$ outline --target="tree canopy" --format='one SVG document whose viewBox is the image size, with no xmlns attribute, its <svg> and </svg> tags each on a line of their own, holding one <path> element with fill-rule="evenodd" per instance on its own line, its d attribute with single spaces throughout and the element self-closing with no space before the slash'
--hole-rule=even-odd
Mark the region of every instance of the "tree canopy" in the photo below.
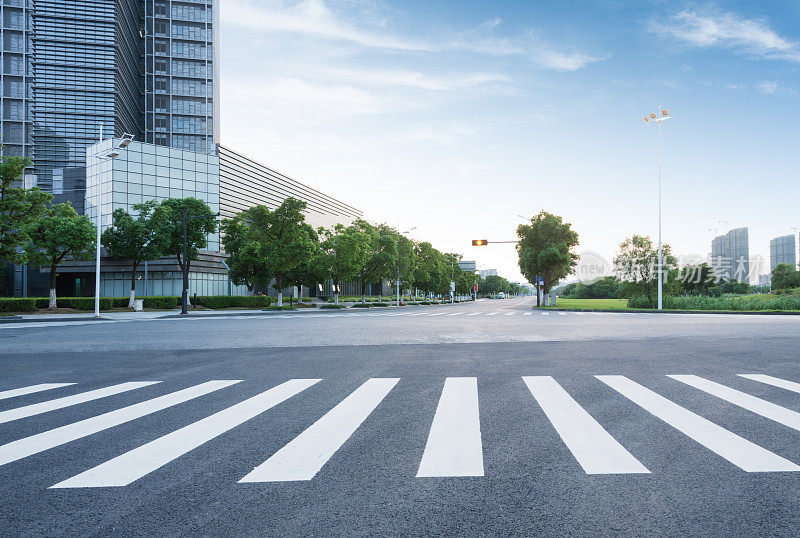
<svg viewBox="0 0 800 538">
<path fill-rule="evenodd" d="M 26 158 L 10 156 L 0 158 L 0 261 L 15 263 L 26 263 L 25 245 L 29 238 L 26 233 L 29 227 L 38 219 L 44 215 L 48 205 L 53 199 L 51 194 L 43 192 L 37 187 L 30 189 L 24 189 L 20 183 L 26 167 L 30 166 L 31 161 Z"/>
<path fill-rule="evenodd" d="M 620 244 L 618 254 L 614 259 L 615 269 L 622 282 L 621 294 L 627 298 L 638 296 L 644 296 L 651 307 L 655 307 L 657 303 L 658 271 L 658 254 L 649 236 L 634 235 L 626 239 Z M 681 288 L 677 265 L 677 259 L 672 255 L 670 245 L 662 244 L 662 254 L 664 286 L 664 294 L 677 294 Z"/>
<path fill-rule="evenodd" d="M 519 267 L 524 277 L 530 282 L 536 284 L 539 276 L 543 281 L 543 287 L 545 294 L 562 279 L 569 275 L 577 262 L 578 256 L 573 250 L 578 244 L 578 233 L 571 229 L 571 224 L 563 222 L 561 217 L 542 210 L 540 213 L 531 218 L 530 224 L 520 225 L 517 229 L 517 234 L 520 240 L 517 248 L 519 256 Z"/>
</svg>

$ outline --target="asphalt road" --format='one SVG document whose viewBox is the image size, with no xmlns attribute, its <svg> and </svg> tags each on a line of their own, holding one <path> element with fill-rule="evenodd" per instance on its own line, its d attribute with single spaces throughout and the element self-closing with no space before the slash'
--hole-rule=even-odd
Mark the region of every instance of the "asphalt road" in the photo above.
<svg viewBox="0 0 800 538">
<path fill-rule="evenodd" d="M 0 325 L 0 535 L 508 535 L 798 535 L 800 531 L 800 370 L 797 366 L 800 317 L 757 316 L 548 313 L 532 312 L 530 301 L 505 301 L 360 312 L 314 312 L 157 319 L 116 318 L 101 322 L 55 322 Z"/>
</svg>

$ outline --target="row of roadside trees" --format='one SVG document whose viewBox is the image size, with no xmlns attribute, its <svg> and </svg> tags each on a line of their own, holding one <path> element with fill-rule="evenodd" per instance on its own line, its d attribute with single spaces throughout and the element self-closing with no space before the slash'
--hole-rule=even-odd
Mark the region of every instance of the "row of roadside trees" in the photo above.
<svg viewBox="0 0 800 538">
<path fill-rule="evenodd" d="M 278 306 L 282 305 L 282 289 L 291 286 L 310 288 L 323 281 L 330 283 L 337 304 L 342 282 L 358 282 L 363 302 L 366 301 L 367 288 L 372 284 L 399 280 L 402 289 L 418 289 L 427 294 L 449 294 L 451 282 L 455 282 L 456 293 L 467 294 L 472 290 L 477 278 L 474 274 L 461 271 L 458 264 L 461 255 L 440 252 L 427 242 L 415 242 L 386 224 L 374 225 L 360 218 L 348 226 L 340 224 L 328 229 L 314 228 L 304 221 L 305 202 L 288 197 L 280 206 L 273 210 L 258 205 L 222 222 L 223 243 L 228 259 L 232 281 L 238 285 L 245 285 L 251 291 L 273 285 L 278 292 Z"/>
</svg>

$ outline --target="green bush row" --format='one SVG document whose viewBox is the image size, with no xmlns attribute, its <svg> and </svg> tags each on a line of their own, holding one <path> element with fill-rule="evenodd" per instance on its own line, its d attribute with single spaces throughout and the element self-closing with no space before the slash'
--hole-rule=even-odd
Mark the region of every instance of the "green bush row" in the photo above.
<svg viewBox="0 0 800 538">
<path fill-rule="evenodd" d="M 266 296 L 198 296 L 191 298 L 191 302 L 197 305 L 212 309 L 240 307 L 268 307 L 274 302 L 273 298 Z"/>
<path fill-rule="evenodd" d="M 754 295 L 752 296 L 726 296 L 720 297 L 698 296 L 664 296 L 663 301 L 663 308 L 671 310 L 714 310 L 747 311 L 794 310 L 800 310 L 800 297 L 787 295 L 776 296 Z M 628 308 L 651 308 L 650 304 L 644 296 L 628 299 Z"/>
<path fill-rule="evenodd" d="M 325 304 L 319 307 L 322 309 L 338 309 L 347 308 L 343 305 L 329 304 Z"/>
<path fill-rule="evenodd" d="M 34 311 L 36 307 L 36 302 L 34 298 L 0 298 L 0 312 L 27 312 Z"/>
</svg>

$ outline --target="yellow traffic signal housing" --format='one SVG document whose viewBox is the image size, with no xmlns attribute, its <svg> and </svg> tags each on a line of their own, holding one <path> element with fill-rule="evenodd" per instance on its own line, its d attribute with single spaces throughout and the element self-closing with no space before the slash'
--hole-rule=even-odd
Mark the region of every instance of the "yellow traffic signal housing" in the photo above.
<svg viewBox="0 0 800 538">
<path fill-rule="evenodd" d="M 480 240 L 472 240 L 472 246 L 485 246 L 488 244 L 488 240 L 482 239 L 478 239 Z"/>
</svg>

